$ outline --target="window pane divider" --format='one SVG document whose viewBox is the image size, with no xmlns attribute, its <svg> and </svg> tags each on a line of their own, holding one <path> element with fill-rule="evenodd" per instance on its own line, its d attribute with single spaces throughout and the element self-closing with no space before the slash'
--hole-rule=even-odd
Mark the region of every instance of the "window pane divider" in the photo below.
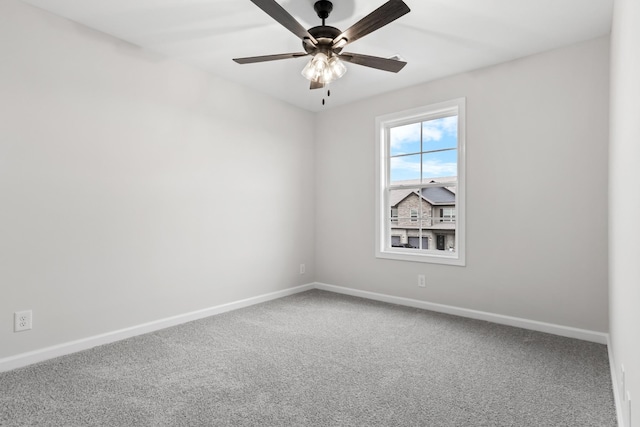
<svg viewBox="0 0 640 427">
<path fill-rule="evenodd" d="M 390 155 L 390 158 L 395 158 L 413 156 L 424 154 L 429 154 L 448 151 L 453 151 L 458 149 L 457 147 L 453 147 L 451 148 L 446 148 L 431 150 L 426 150 L 424 151 L 407 153 L 397 154 Z"/>
<path fill-rule="evenodd" d="M 457 187 L 457 181 L 442 181 L 444 182 L 424 183 L 409 184 L 391 185 L 386 186 L 388 190 L 405 190 L 420 189 L 434 187 Z"/>
</svg>

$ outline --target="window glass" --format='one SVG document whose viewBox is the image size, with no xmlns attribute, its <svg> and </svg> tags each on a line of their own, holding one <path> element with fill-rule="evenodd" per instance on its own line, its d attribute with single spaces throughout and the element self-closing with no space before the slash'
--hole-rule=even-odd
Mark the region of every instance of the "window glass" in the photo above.
<svg viewBox="0 0 640 427">
<path fill-rule="evenodd" d="M 392 156 L 416 153 L 420 153 L 421 149 L 421 134 L 420 123 L 413 123 L 408 125 L 394 127 L 394 128 L 390 130 L 390 152 Z"/>
</svg>

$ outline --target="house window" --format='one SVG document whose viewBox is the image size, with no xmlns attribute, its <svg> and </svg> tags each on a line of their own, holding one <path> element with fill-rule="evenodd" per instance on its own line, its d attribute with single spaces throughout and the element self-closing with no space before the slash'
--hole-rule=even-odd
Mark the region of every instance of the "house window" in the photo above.
<svg viewBox="0 0 640 427">
<path fill-rule="evenodd" d="M 451 207 L 449 208 L 441 208 L 440 211 L 440 222 L 455 222 L 455 208 Z"/>
<path fill-rule="evenodd" d="M 376 256 L 391 259 L 459 265 L 465 265 L 465 181 L 464 177 L 465 153 L 465 98 L 454 100 L 376 118 L 377 135 L 376 142 Z M 397 236 L 403 236 L 409 244 L 396 244 Z"/>
</svg>

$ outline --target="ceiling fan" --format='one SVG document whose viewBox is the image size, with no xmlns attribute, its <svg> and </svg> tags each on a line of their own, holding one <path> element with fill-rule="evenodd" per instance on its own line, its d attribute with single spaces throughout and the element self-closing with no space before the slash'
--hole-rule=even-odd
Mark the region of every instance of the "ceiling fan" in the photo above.
<svg viewBox="0 0 640 427">
<path fill-rule="evenodd" d="M 343 76 L 346 71 L 346 67 L 341 61 L 348 62 L 381 70 L 398 73 L 407 63 L 403 61 L 342 51 L 345 46 L 388 24 L 404 15 L 410 11 L 409 7 L 401 0 L 390 0 L 353 25 L 344 32 L 334 27 L 325 25 L 325 21 L 333 9 L 332 1 L 325 0 L 315 1 L 314 9 L 323 24 L 307 30 L 281 6 L 274 0 L 250 0 L 256 5 L 278 22 L 302 40 L 304 52 L 289 53 L 239 58 L 232 59 L 237 63 L 244 64 L 302 57 L 312 55 L 311 59 L 302 71 L 303 76 L 310 80 L 310 89 L 322 88 L 329 83 Z"/>
</svg>

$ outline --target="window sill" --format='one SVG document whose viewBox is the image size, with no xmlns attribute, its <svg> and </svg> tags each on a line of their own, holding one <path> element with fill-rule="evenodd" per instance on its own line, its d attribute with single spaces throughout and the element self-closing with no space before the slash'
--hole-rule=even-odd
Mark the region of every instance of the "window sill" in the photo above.
<svg viewBox="0 0 640 427">
<path fill-rule="evenodd" d="M 460 254 L 446 251 L 431 251 L 424 253 L 419 253 L 409 250 L 402 250 L 398 248 L 394 248 L 390 250 L 379 251 L 375 254 L 377 258 L 388 259 L 403 261 L 428 263 L 459 266 L 466 266 L 465 261 L 463 257 L 460 257 Z"/>
</svg>

